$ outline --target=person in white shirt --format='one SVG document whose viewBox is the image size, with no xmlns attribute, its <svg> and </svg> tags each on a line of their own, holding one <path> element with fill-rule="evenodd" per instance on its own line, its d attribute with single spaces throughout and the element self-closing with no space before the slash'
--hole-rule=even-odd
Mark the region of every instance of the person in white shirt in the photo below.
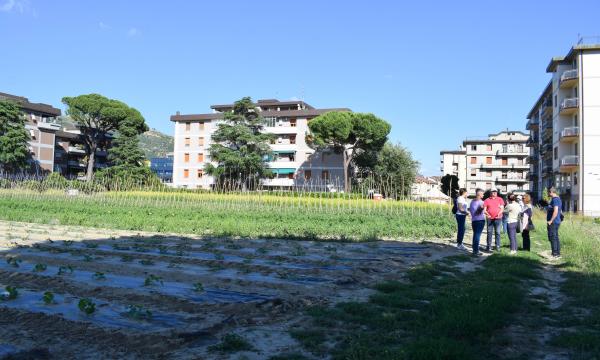
<svg viewBox="0 0 600 360">
<path fill-rule="evenodd" d="M 456 214 L 455 214 L 457 222 L 457 248 L 460 250 L 466 250 L 465 246 L 463 245 L 463 241 L 465 233 L 466 227 L 466 218 L 468 215 L 468 206 L 466 198 L 467 194 L 466 189 L 462 188 L 459 191 L 459 195 L 456 200 Z"/>
</svg>

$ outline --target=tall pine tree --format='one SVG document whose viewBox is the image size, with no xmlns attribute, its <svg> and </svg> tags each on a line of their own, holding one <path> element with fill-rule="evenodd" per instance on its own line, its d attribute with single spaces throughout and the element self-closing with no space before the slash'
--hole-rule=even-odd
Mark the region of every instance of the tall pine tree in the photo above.
<svg viewBox="0 0 600 360">
<path fill-rule="evenodd" d="M 28 147 L 29 135 L 25 127 L 25 120 L 17 103 L 7 100 L 2 100 L 0 103 L 0 171 L 13 173 L 26 170 L 28 166 L 27 162 L 31 156 Z"/>
<path fill-rule="evenodd" d="M 268 167 L 268 159 L 272 153 L 269 143 L 276 135 L 261 132 L 264 126 L 264 121 L 259 112 L 255 107 L 250 97 L 245 97 L 235 102 L 232 110 L 225 113 L 223 121 L 212 135 L 212 144 L 209 149 L 211 158 L 217 165 L 208 164 L 205 169 L 207 173 L 214 176 L 218 182 L 233 181 L 245 188 L 252 188 L 258 179 L 270 176 L 272 174 Z"/>
</svg>

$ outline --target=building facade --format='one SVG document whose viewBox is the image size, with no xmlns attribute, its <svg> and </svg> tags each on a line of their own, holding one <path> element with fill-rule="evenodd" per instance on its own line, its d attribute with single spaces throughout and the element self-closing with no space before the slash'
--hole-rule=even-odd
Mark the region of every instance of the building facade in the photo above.
<svg viewBox="0 0 600 360">
<path fill-rule="evenodd" d="M 270 144 L 274 156 L 267 161 L 275 178 L 262 180 L 262 186 L 283 188 L 302 187 L 313 188 L 317 190 L 338 190 L 344 188 L 343 164 L 342 155 L 324 151 L 315 151 L 307 145 L 305 138 L 309 131 L 308 123 L 312 118 L 330 111 L 351 111 L 347 108 L 317 109 L 302 101 L 280 101 L 275 99 L 257 100 L 255 105 L 265 122 L 264 132 L 276 134 L 277 138 Z M 205 165 L 211 162 L 209 151 L 212 135 L 223 118 L 224 113 L 233 109 L 233 104 L 211 106 L 213 113 L 184 115 L 178 114 L 170 116 L 175 126 L 173 161 L 173 185 L 177 187 L 194 188 L 211 188 L 215 180 L 204 172 Z"/>
<path fill-rule="evenodd" d="M 527 117 L 533 149 L 539 148 L 539 152 L 532 152 L 531 162 L 536 164 L 535 171 L 531 178 L 532 186 L 536 187 L 538 199 L 541 199 L 543 188 L 552 185 L 556 186 L 563 201 L 564 210 L 580 212 L 587 215 L 600 216 L 600 44 L 596 43 L 587 44 L 583 38 L 578 44 L 572 47 L 566 56 L 556 57 L 551 60 L 546 70 L 552 77 L 549 83 Z"/>
<path fill-rule="evenodd" d="M 174 162 L 173 157 L 173 153 L 167 155 L 164 157 L 155 157 L 150 159 L 150 167 L 151 171 L 157 175 L 164 183 L 173 183 L 173 164 Z"/>
<path fill-rule="evenodd" d="M 477 188 L 486 190 L 496 188 L 503 193 L 515 193 L 520 194 L 529 192 L 529 174 L 530 166 L 528 162 L 529 152 L 527 145 L 529 135 L 523 132 L 506 130 L 496 134 L 490 134 L 487 138 L 475 139 L 467 139 L 463 141 L 462 150 L 453 153 L 442 151 L 442 175 L 451 174 L 459 176 L 459 186 L 466 188 L 470 196 L 474 196 Z M 449 160 L 453 163 L 445 163 Z"/>
<path fill-rule="evenodd" d="M 53 107 L 51 105 L 40 103 L 31 103 L 27 98 L 4 93 L 0 93 L 0 100 L 9 100 L 18 104 L 26 119 L 25 126 L 29 133 L 30 138 L 29 145 L 29 149 L 32 156 L 32 170 L 39 175 L 53 171 L 54 167 L 56 132 L 60 130 L 60 126 L 56 122 L 56 117 L 61 115 L 61 110 Z"/>
</svg>

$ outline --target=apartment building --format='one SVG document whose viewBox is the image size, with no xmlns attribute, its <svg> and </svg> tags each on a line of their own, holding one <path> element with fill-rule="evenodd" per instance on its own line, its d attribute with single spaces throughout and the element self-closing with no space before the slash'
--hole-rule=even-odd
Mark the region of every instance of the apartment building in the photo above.
<svg viewBox="0 0 600 360">
<path fill-rule="evenodd" d="M 9 100 L 13 101 L 19 105 L 26 119 L 26 128 L 29 132 L 30 138 L 29 147 L 32 157 L 32 170 L 36 173 L 40 174 L 52 172 L 54 168 L 54 153 L 56 133 L 60 129 L 60 125 L 56 124 L 56 117 L 61 115 L 61 110 L 53 107 L 47 104 L 30 102 L 27 98 L 0 92 L 0 100 Z"/>
<path fill-rule="evenodd" d="M 522 193 L 529 192 L 529 173 L 530 165 L 528 164 L 529 150 L 527 143 L 529 135 L 523 132 L 506 130 L 495 134 L 491 134 L 485 138 L 470 138 L 463 141 L 462 146 L 463 150 L 457 151 L 452 154 L 446 151 L 442 151 L 442 175 L 451 174 L 459 176 L 459 186 L 466 188 L 470 196 L 475 195 L 476 188 L 487 189 L 496 188 L 503 193 Z"/>
<path fill-rule="evenodd" d="M 535 172 L 531 178 L 532 184 L 537 190 L 537 198 L 541 198 L 543 188 L 553 184 L 560 192 L 565 210 L 581 212 L 587 215 L 600 216 L 600 44 L 597 39 L 589 44 L 583 37 L 566 55 L 552 58 L 545 71 L 551 74 L 551 80 L 527 116 L 531 139 L 532 148 L 540 151 L 532 152 L 531 163 L 536 163 Z"/>
<path fill-rule="evenodd" d="M 275 175 L 273 179 L 262 180 L 265 187 L 290 188 L 298 186 L 314 188 L 320 190 L 338 190 L 344 188 L 343 163 L 341 155 L 326 151 L 316 152 L 306 144 L 305 138 L 309 131 L 308 122 L 313 118 L 329 111 L 351 111 L 346 108 L 317 109 L 302 101 L 280 101 L 276 99 L 257 100 L 255 105 L 266 123 L 263 131 L 278 135 L 271 145 L 273 157 L 268 159 L 269 165 Z M 183 115 L 179 113 L 170 117 L 175 126 L 174 139 L 173 185 L 177 187 L 194 188 L 211 188 L 215 180 L 204 172 L 205 165 L 211 162 L 209 151 L 212 136 L 224 114 L 233 108 L 233 104 L 211 105 L 212 113 Z"/>
<path fill-rule="evenodd" d="M 169 153 L 162 157 L 154 157 L 150 159 L 150 170 L 154 173 L 160 178 L 162 182 L 167 183 L 172 183 L 173 177 L 173 153 Z"/>
<path fill-rule="evenodd" d="M 458 184 L 460 188 L 466 188 L 466 181 L 467 175 L 466 168 L 466 150 L 461 147 L 459 150 L 446 150 L 440 151 L 440 157 L 441 166 L 440 170 L 443 175 L 447 175 L 448 174 L 457 176 L 459 180 Z"/>
</svg>

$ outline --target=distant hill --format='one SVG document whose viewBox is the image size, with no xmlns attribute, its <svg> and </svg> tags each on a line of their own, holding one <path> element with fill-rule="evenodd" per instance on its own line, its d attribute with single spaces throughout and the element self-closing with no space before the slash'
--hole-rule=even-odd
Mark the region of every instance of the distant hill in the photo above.
<svg viewBox="0 0 600 360">
<path fill-rule="evenodd" d="M 172 153 L 174 146 L 174 140 L 172 136 L 162 133 L 156 129 L 152 129 L 140 135 L 140 146 L 144 152 L 147 159 L 154 157 L 164 157 L 168 153 Z"/>
</svg>

